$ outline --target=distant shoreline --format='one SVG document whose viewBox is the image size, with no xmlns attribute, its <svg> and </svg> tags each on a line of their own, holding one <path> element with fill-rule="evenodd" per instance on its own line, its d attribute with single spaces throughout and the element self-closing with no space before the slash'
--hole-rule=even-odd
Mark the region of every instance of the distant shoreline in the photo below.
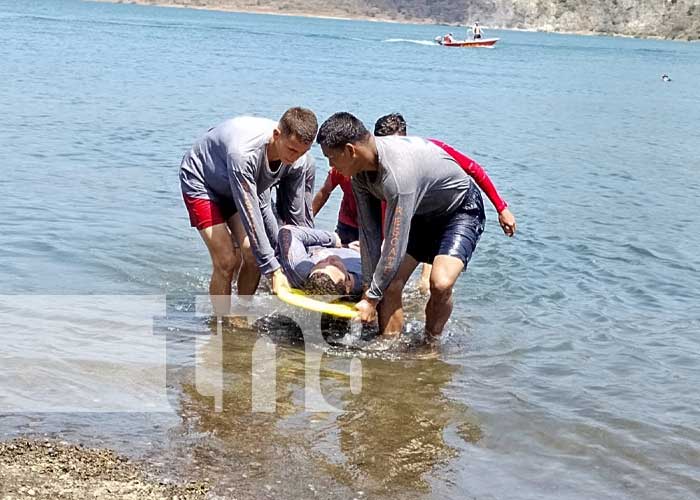
<svg viewBox="0 0 700 500">
<path fill-rule="evenodd" d="M 439 22 L 433 19 L 409 19 L 399 20 L 380 17 L 374 17 L 359 15 L 348 16 L 317 14 L 306 11 L 296 11 L 283 12 L 272 9 L 256 8 L 248 8 L 244 9 L 221 6 L 210 6 L 180 5 L 164 2 L 144 0 L 84 0 L 94 2 L 107 3 L 130 4 L 146 6 L 226 12 L 250 14 L 255 14 L 324 19 L 350 21 L 362 21 L 401 24 L 412 24 L 457 27 L 468 28 L 465 24 Z M 634 35 L 589 31 L 584 30 L 578 31 L 569 31 L 549 30 L 534 28 L 520 28 L 500 26 L 486 26 L 483 30 L 500 30 L 539 33 L 551 33 L 563 35 L 600 36 L 672 41 L 693 42 L 693 40 L 675 39 L 651 35 Z"/>
<path fill-rule="evenodd" d="M 107 3 L 131 4 L 147 6 L 211 11 L 256 14 L 324 19 L 354 21 L 363 21 L 393 23 L 398 24 L 439 24 L 432 20 L 398 20 L 386 18 L 357 15 L 351 16 L 343 16 L 316 14 L 306 11 L 293 11 L 283 12 L 271 9 L 261 9 L 252 8 L 240 9 L 222 6 L 210 6 L 178 5 L 170 3 L 144 0 L 86 0 L 94 2 Z"/>
</svg>

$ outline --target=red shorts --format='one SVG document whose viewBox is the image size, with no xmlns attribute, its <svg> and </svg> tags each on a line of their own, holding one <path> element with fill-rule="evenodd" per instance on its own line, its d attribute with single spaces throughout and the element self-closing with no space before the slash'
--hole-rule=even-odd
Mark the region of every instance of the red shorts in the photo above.
<svg viewBox="0 0 700 500">
<path fill-rule="evenodd" d="M 237 211 L 235 204 L 233 203 L 228 204 L 216 203 L 208 199 L 194 198 L 183 194 L 183 198 L 189 215 L 191 226 L 201 230 L 219 224 L 226 223 L 229 218 L 234 215 Z"/>
</svg>

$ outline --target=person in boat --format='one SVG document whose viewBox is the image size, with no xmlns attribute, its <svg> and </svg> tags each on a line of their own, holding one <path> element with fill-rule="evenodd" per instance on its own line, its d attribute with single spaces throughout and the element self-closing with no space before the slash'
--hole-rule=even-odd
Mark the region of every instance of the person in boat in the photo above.
<svg viewBox="0 0 700 500">
<path fill-rule="evenodd" d="M 670 82 L 672 81 L 670 77 L 666 74 L 663 74 L 661 77 L 662 81 L 666 82 Z"/>
<path fill-rule="evenodd" d="M 346 111 L 331 115 L 320 127 L 317 140 L 330 164 L 345 176 L 351 176 L 358 209 L 364 295 L 356 305 L 362 322 L 378 321 L 381 334 L 388 337 L 400 334 L 403 327 L 402 290 L 419 262 L 433 263 L 430 279 L 430 298 L 426 307 L 425 333 L 430 339 L 439 336 L 452 312 L 452 289 L 458 277 L 468 264 L 484 229 L 485 217 L 481 194 L 472 179 L 486 192 L 499 214 L 499 222 L 506 235 L 513 236 L 516 229 L 515 218 L 499 195 L 485 172 L 478 164 L 450 146 L 439 141 L 413 137 L 376 137 L 370 134 L 359 119 Z M 382 239 L 382 200 L 386 202 L 385 240 Z"/>
<path fill-rule="evenodd" d="M 471 29 L 473 37 L 474 40 L 481 39 L 482 37 L 482 29 L 478 21 L 476 21 L 474 25 L 473 25 Z"/>
<path fill-rule="evenodd" d="M 209 288 L 216 316 L 228 315 L 230 308 L 231 282 L 240 265 L 237 281 L 239 296 L 252 295 L 256 290 L 262 273 L 270 279 L 273 292 L 287 283 L 273 249 L 269 228 L 264 223 L 263 210 L 267 211 L 267 218 L 274 217 L 263 204 L 262 197 L 274 183 L 279 183 L 287 204 L 285 210 L 294 225 L 305 225 L 305 185 L 308 171 L 315 168 L 313 157 L 308 153 L 316 134 L 318 125 L 315 114 L 309 109 L 295 107 L 287 110 L 278 122 L 262 118 L 242 116 L 228 120 L 212 128 L 196 142 L 183 158 L 179 173 L 181 188 L 191 225 L 197 228 L 210 253 L 213 270 Z M 241 256 L 236 255 L 235 244 L 240 248 Z"/>
<path fill-rule="evenodd" d="M 443 38 L 442 42 L 445 43 L 454 43 L 453 33 L 447 33 Z"/>
<path fill-rule="evenodd" d="M 311 295 L 347 295 L 358 297 L 362 294 L 362 269 L 360 253 L 357 249 L 342 247 L 341 239 L 336 233 L 312 228 L 287 225 L 280 228 L 278 236 L 277 258 L 291 287 L 302 289 Z"/>
</svg>

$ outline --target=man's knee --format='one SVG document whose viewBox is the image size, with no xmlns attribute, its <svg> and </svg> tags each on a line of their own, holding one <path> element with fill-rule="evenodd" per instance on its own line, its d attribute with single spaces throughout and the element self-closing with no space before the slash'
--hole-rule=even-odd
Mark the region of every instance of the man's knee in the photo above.
<svg viewBox="0 0 700 500">
<path fill-rule="evenodd" d="M 213 260 L 213 265 L 215 272 L 219 273 L 223 275 L 232 276 L 236 272 L 238 267 L 240 264 L 240 260 L 236 254 L 232 252 L 225 255 L 216 256 Z"/>
<path fill-rule="evenodd" d="M 430 284 L 431 296 L 436 297 L 444 297 L 448 298 L 452 293 L 453 288 L 455 281 L 453 278 L 445 274 L 437 273 L 433 272 L 430 278 Z"/>
</svg>

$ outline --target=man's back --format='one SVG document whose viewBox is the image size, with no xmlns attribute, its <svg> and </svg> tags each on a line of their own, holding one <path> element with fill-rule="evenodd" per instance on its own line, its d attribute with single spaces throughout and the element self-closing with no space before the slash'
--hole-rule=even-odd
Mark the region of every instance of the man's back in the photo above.
<svg viewBox="0 0 700 500">
<path fill-rule="evenodd" d="M 402 205 L 402 209 L 410 210 L 417 215 L 442 215 L 450 212 L 460 205 L 466 193 L 472 185 L 471 179 L 450 155 L 430 141 L 417 137 L 388 136 L 375 138 L 376 142 L 380 166 L 376 177 L 370 172 L 362 172 L 353 179 L 360 186 L 364 186 L 376 198 L 389 200 L 400 196 L 413 206 Z"/>
<path fill-rule="evenodd" d="M 267 159 L 267 145 L 277 124 L 275 121 L 263 118 L 241 116 L 226 121 L 212 128 L 194 144 L 183 160 L 182 168 L 186 173 L 205 185 L 210 196 L 216 198 L 231 199 L 232 195 L 229 174 L 233 170 L 243 172 L 252 177 L 260 194 L 283 176 L 291 169 L 303 168 L 310 160 L 309 155 L 304 155 L 291 166 L 284 166 L 274 171 L 270 170 Z M 187 178 L 183 180 L 187 185 Z"/>
</svg>

